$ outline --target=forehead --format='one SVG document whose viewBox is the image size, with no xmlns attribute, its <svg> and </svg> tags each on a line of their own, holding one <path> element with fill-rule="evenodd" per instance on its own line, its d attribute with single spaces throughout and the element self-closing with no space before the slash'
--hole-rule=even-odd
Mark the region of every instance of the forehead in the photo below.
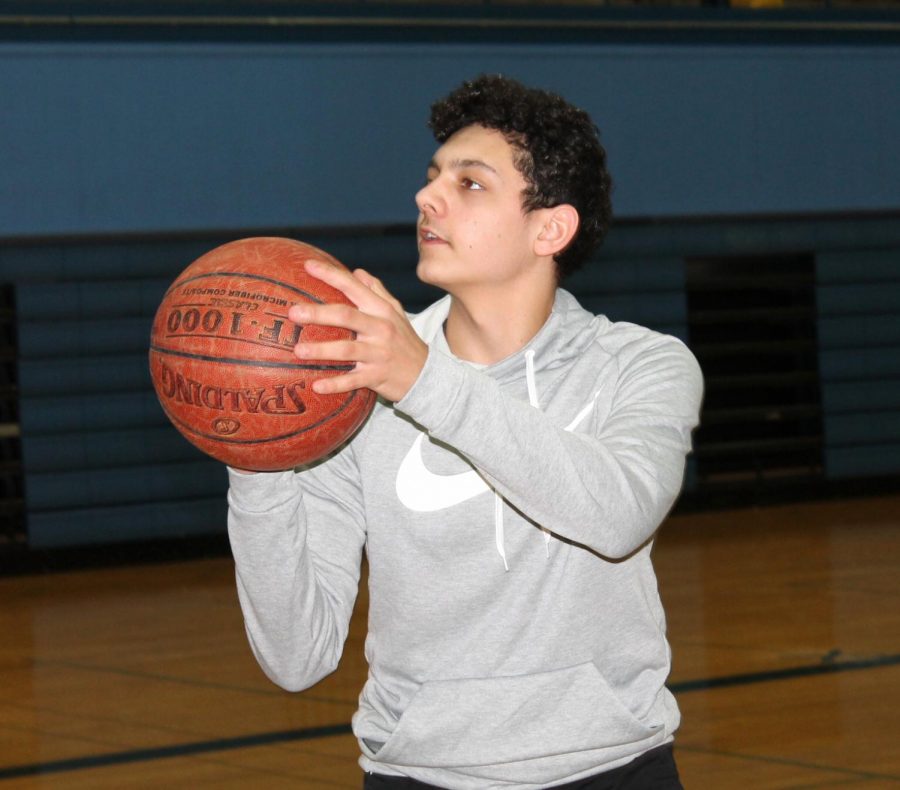
<svg viewBox="0 0 900 790">
<path fill-rule="evenodd" d="M 514 162 L 515 150 L 501 132 L 476 125 L 472 125 L 459 130 L 446 140 L 433 157 L 433 163 L 440 167 L 452 166 L 454 162 L 482 162 L 500 173 L 516 170 Z"/>
</svg>

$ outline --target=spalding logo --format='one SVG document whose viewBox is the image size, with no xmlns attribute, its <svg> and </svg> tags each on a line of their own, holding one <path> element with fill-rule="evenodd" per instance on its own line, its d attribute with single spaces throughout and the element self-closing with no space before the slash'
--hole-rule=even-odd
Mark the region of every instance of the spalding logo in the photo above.
<svg viewBox="0 0 900 790">
<path fill-rule="evenodd" d="M 225 436 L 234 434 L 240 429 L 241 425 L 239 420 L 228 418 L 219 418 L 214 420 L 212 426 L 214 431 L 219 434 Z"/>
</svg>

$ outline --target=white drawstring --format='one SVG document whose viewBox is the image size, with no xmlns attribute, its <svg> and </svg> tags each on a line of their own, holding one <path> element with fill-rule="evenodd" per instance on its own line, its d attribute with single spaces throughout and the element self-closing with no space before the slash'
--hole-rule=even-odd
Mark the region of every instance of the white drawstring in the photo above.
<svg viewBox="0 0 900 790">
<path fill-rule="evenodd" d="M 503 560 L 505 571 L 509 570 L 505 549 L 503 518 L 503 498 L 495 489 L 495 539 L 498 552 Z M 535 355 L 534 349 L 525 350 L 526 375 L 526 382 L 530 405 L 535 408 L 540 408 L 535 379 L 534 359 Z M 550 555 L 549 548 L 551 534 L 548 529 L 540 527 L 544 534 L 546 555 L 548 559 Z"/>
<path fill-rule="evenodd" d="M 540 408 L 536 386 L 534 364 L 534 359 L 535 353 L 534 349 L 529 349 L 525 351 L 526 371 L 526 380 L 529 396 L 529 401 L 531 406 L 538 409 Z M 549 558 L 550 554 L 549 549 L 551 534 L 548 529 L 541 527 L 542 532 L 544 533 L 546 557 Z"/>
<path fill-rule="evenodd" d="M 540 408 L 536 387 L 535 378 L 534 361 L 535 353 L 534 349 L 529 349 L 525 351 L 526 372 L 526 381 L 528 392 L 530 405 L 535 408 Z"/>
<path fill-rule="evenodd" d="M 495 506 L 494 510 L 495 522 L 495 538 L 497 550 L 503 561 L 504 565 L 505 571 L 509 572 L 509 567 L 506 556 L 504 536 L 503 517 L 503 500 L 499 493 L 495 492 Z"/>
</svg>

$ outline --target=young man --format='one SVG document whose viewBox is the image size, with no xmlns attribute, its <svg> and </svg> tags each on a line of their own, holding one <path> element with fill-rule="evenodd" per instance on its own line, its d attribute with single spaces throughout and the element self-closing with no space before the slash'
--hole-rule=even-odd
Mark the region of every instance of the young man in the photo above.
<svg viewBox="0 0 900 790">
<path fill-rule="evenodd" d="M 411 320 L 375 277 L 310 263 L 310 272 L 344 291 L 356 306 L 293 306 L 291 320 L 349 327 L 357 333 L 354 341 L 296 346 L 298 357 L 354 361 L 353 371 L 314 384 L 322 392 L 370 386 L 382 399 L 354 440 L 326 462 L 303 470 L 249 476 L 231 469 L 229 530 L 236 562 L 239 593 L 251 646 L 268 677 L 289 690 L 306 689 L 337 667 L 357 591 L 363 549 L 369 562 L 368 676 L 353 723 L 368 788 L 680 788 L 670 746 L 680 713 L 665 684 L 671 659 L 650 554 L 654 534 L 679 492 L 702 391 L 701 375 L 691 353 L 678 340 L 587 313 L 557 282 L 584 261 L 601 240 L 609 218 L 609 180 L 596 130 L 587 115 L 559 98 L 501 77 L 480 77 L 432 107 L 431 126 L 440 144 L 418 195 L 418 277 L 447 291 L 447 296 Z"/>
</svg>

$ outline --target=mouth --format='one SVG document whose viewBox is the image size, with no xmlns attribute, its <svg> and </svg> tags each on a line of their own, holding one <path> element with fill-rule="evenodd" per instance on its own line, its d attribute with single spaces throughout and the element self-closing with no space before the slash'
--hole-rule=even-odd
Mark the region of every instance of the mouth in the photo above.
<svg viewBox="0 0 900 790">
<path fill-rule="evenodd" d="M 422 226 L 419 230 L 419 241 L 423 244 L 443 244 L 448 242 L 441 236 L 432 229 L 426 226 Z"/>
</svg>

